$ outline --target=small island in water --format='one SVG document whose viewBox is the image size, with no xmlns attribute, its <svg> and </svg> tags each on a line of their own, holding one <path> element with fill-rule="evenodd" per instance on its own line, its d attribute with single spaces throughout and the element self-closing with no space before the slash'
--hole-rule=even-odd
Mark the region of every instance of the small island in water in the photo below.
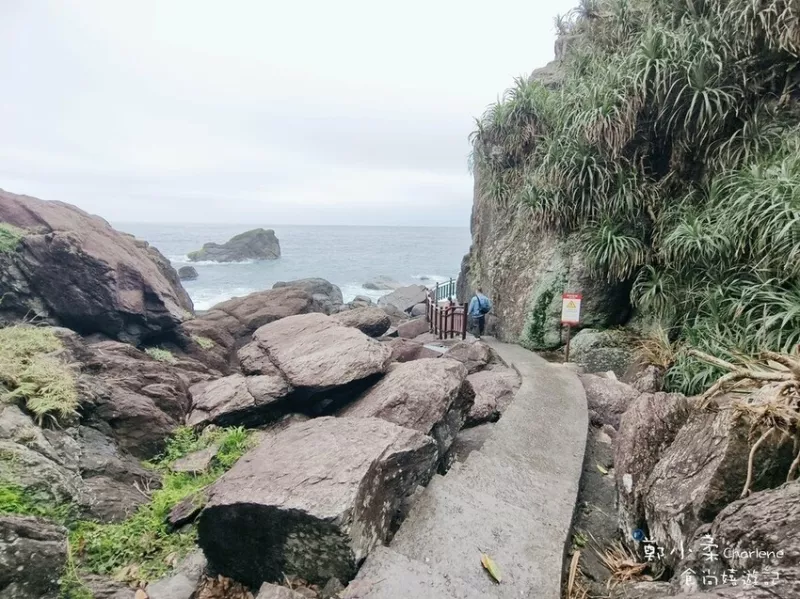
<svg viewBox="0 0 800 599">
<path fill-rule="evenodd" d="M 188 254 L 188 259 L 193 262 L 203 261 L 226 262 L 238 262 L 248 260 L 277 260 L 281 255 L 279 240 L 272 229 L 257 228 L 237 235 L 224 244 L 219 244 L 211 242 L 204 244 L 201 249 Z"/>
</svg>

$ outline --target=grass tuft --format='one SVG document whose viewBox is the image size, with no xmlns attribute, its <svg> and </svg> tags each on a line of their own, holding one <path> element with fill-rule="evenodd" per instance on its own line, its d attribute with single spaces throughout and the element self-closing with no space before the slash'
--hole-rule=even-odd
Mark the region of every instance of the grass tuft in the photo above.
<svg viewBox="0 0 800 599">
<path fill-rule="evenodd" d="M 0 401 L 20 401 L 32 414 L 40 426 L 49 420 L 57 423 L 65 421 L 76 415 L 79 402 L 73 370 L 61 358 L 54 354 L 64 347 L 51 328 L 22 325 L 0 328 Z"/>
<path fill-rule="evenodd" d="M 216 346 L 215 342 L 211 339 L 203 336 L 199 336 L 193 335 L 191 339 L 204 350 L 209 350 Z"/>
<path fill-rule="evenodd" d="M 175 363 L 176 359 L 170 351 L 162 348 L 153 347 L 145 348 L 145 353 L 149 356 L 155 360 L 162 362 L 169 363 Z"/>
<path fill-rule="evenodd" d="M 20 242 L 25 235 L 25 231 L 22 229 L 9 224 L 0 222 L 0 253 L 9 253 L 16 250 Z"/>
</svg>

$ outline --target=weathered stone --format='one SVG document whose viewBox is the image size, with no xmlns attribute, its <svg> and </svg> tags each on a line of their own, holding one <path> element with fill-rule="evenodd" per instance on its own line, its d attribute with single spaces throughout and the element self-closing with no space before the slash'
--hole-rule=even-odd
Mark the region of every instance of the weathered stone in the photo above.
<svg viewBox="0 0 800 599">
<path fill-rule="evenodd" d="M 663 390 L 664 382 L 665 368 L 651 364 L 643 365 L 634 362 L 622 378 L 622 381 L 628 384 L 641 393 L 655 393 Z"/>
<path fill-rule="evenodd" d="M 621 416 L 627 410 L 631 403 L 639 397 L 640 392 L 628 385 L 616 380 L 590 374 L 584 374 L 579 377 L 586 392 L 587 403 L 591 416 L 590 421 L 594 426 L 601 427 L 608 424 L 618 430 Z"/>
<path fill-rule="evenodd" d="M 454 360 L 440 359 L 423 359 L 391 366 L 385 377 L 338 413 L 338 416 L 360 418 L 376 417 L 430 435 L 436 440 L 441 457 L 446 453 L 457 433 L 463 426 L 474 400 L 474 391 L 466 380 L 467 372 L 463 365 Z"/>
<path fill-rule="evenodd" d="M 191 358 L 200 362 L 224 375 L 230 373 L 236 366 L 231 360 L 236 340 L 226 327 L 209 318 L 196 318 L 184 322 L 179 329 L 177 337 L 181 352 Z"/>
<path fill-rule="evenodd" d="M 477 372 L 481 370 L 491 363 L 494 359 L 491 348 L 484 342 L 475 340 L 461 341 L 449 348 L 445 354 L 446 357 L 462 362 L 467 368 L 470 374 Z"/>
<path fill-rule="evenodd" d="M 615 472 L 618 494 L 618 506 L 621 531 L 625 539 L 630 538 L 630 531 L 645 526 L 643 499 L 643 487 L 651 472 L 688 418 L 690 413 L 689 403 L 684 396 L 677 394 L 656 393 L 642 395 L 635 399 L 621 418 L 619 431 L 615 438 Z"/>
<path fill-rule="evenodd" d="M 421 318 L 417 318 L 403 322 L 397 325 L 398 337 L 412 339 L 430 331 L 430 326 L 425 317 Z"/>
<path fill-rule="evenodd" d="M 475 401 L 470 411 L 466 422 L 467 426 L 474 426 L 485 422 L 496 421 L 513 399 L 515 390 L 519 385 L 519 376 L 511 369 L 498 369 L 470 374 L 467 378 L 475 393 Z"/>
<path fill-rule="evenodd" d="M 274 365 L 278 367 L 290 384 L 297 389 L 318 391 L 340 386 L 385 372 L 391 358 L 390 349 L 356 329 L 340 325 L 333 318 L 320 314 L 309 314 L 286 318 L 262 327 L 254 335 L 254 339 L 269 355 Z"/>
<path fill-rule="evenodd" d="M 191 412 L 186 420 L 189 426 L 201 426 L 212 423 L 224 426 L 244 424 L 256 425 L 271 421 L 286 413 L 286 402 L 282 401 L 293 389 L 282 376 L 262 375 L 247 377 L 235 374 L 212 381 L 197 384 L 190 389 L 193 401 Z"/>
<path fill-rule="evenodd" d="M 41 519 L 29 517 L 9 515 L 0 515 L 0 596 L 10 599 L 37 599 L 58 597 L 59 579 L 67 558 L 67 531 L 62 527 Z"/>
<path fill-rule="evenodd" d="M 428 304 L 424 302 L 417 304 L 413 306 L 410 312 L 411 317 L 415 317 L 426 316 L 428 311 Z"/>
<path fill-rule="evenodd" d="M 320 593 L 320 599 L 338 599 L 340 595 L 345 589 L 344 585 L 336 578 L 331 578 L 322 589 Z"/>
<path fill-rule="evenodd" d="M 273 364 L 268 355 L 257 343 L 253 341 L 243 346 L 237 353 L 238 359 L 243 373 L 247 375 L 259 375 L 280 376 L 280 372 L 277 367 Z"/>
<path fill-rule="evenodd" d="M 425 347 L 423 344 L 413 340 L 397 337 L 399 338 L 392 338 L 385 342 L 388 347 L 390 347 L 392 354 L 391 358 L 393 362 L 406 362 L 426 358 L 436 358 L 442 355 L 434 350 Z"/>
<path fill-rule="evenodd" d="M 65 503 L 73 501 L 78 497 L 81 484 L 81 480 L 76 472 L 69 471 L 41 454 L 21 444 L 10 441 L 0 441 L 0 482 L 7 484 L 13 484 L 24 489 L 31 498 L 38 502 L 53 504 Z"/>
<path fill-rule="evenodd" d="M 197 270 L 192 266 L 183 266 L 178 269 L 178 275 L 181 280 L 196 280 L 199 276 Z"/>
<path fill-rule="evenodd" d="M 613 371 L 618 378 L 622 378 L 633 362 L 634 358 L 630 342 L 624 333 L 617 331 L 600 331 L 592 329 L 583 329 L 573 339 L 570 346 L 570 359 L 584 369 L 588 373 L 597 373 Z"/>
<path fill-rule="evenodd" d="M 86 517 L 103 522 L 120 522 L 131 516 L 140 506 L 148 501 L 147 496 L 132 483 L 124 482 L 104 476 L 95 476 L 84 480 L 81 489 L 79 504 L 82 512 Z"/>
<path fill-rule="evenodd" d="M 81 582 L 90 592 L 94 599 L 135 599 L 135 591 L 131 588 L 124 584 L 103 576 L 91 574 L 81 574 Z"/>
<path fill-rule="evenodd" d="M 149 599 L 191 599 L 205 571 L 207 563 L 205 558 L 201 551 L 196 551 L 183 558 L 178 564 L 172 574 L 166 577 L 147 585 L 146 590 Z"/>
<path fill-rule="evenodd" d="M 321 307 L 320 311 L 330 315 L 338 312 L 338 308 L 343 304 L 343 298 L 341 290 L 339 287 L 322 278 L 308 278 L 286 282 L 278 282 L 273 285 L 273 289 L 286 288 L 293 288 L 302 290 L 311 295 L 315 302 Z"/>
<path fill-rule="evenodd" d="M 427 300 L 428 294 L 427 288 L 421 285 L 410 285 L 412 286 L 401 287 L 388 294 L 378 299 L 378 306 L 393 306 L 402 312 L 409 312 L 416 304 L 423 303 Z"/>
<path fill-rule="evenodd" d="M 343 326 L 354 327 L 370 337 L 380 337 L 388 330 L 391 324 L 390 318 L 382 309 L 375 307 L 364 307 L 350 310 L 336 315 L 333 319 Z"/>
<path fill-rule="evenodd" d="M 293 425 L 264 439 L 260 445 L 245 455 L 210 488 L 208 502 L 199 519 L 199 542 L 209 560 L 212 570 L 255 587 L 264 582 L 283 580 L 284 572 L 321 585 L 333 576 L 347 582 L 355 575 L 357 565 L 375 545 L 386 541 L 392 517 L 401 499 L 430 478 L 436 457 L 436 444 L 426 435 L 374 418 L 336 418 L 324 417 Z"/>
<path fill-rule="evenodd" d="M 172 464 L 170 469 L 175 472 L 195 474 L 200 474 L 207 471 L 219 451 L 219 445 L 212 445 L 203 449 L 191 453 L 177 460 Z"/>
<path fill-rule="evenodd" d="M 391 304 L 383 305 L 382 307 L 379 303 L 379 306 L 390 318 L 391 323 L 394 328 L 401 323 L 405 322 L 409 319 L 409 315 L 395 306 Z"/>
<path fill-rule="evenodd" d="M 362 287 L 368 290 L 394 290 L 402 287 L 402 284 L 387 276 L 379 276 L 363 284 Z"/>
<path fill-rule="evenodd" d="M 493 431 L 494 423 L 484 423 L 469 428 L 463 429 L 457 434 L 446 456 L 440 469 L 446 471 L 450 469 L 455 462 L 463 463 L 469 456 L 474 451 L 480 450 Z"/>
<path fill-rule="evenodd" d="M 740 496 L 747 476 L 748 459 L 752 443 L 762 431 L 752 431 L 749 422 L 731 409 L 724 409 L 718 412 L 695 412 L 676 436 L 671 446 L 664 453 L 647 480 L 642 491 L 649 536 L 668 552 L 688 544 L 697 528 L 703 523 L 711 522 L 720 511 Z M 752 488 L 756 491 L 774 487 L 785 481 L 794 454 L 792 441 L 775 433 L 755 453 Z M 664 557 L 667 565 L 674 566 L 678 559 L 670 555 Z"/>
<path fill-rule="evenodd" d="M 170 511 L 166 520 L 170 527 L 174 530 L 179 528 L 194 521 L 205 506 L 207 499 L 206 491 L 200 491 L 187 497 L 174 506 Z"/>
<path fill-rule="evenodd" d="M 264 583 L 260 588 L 258 594 L 255 599 L 305 599 L 303 595 L 292 590 L 287 587 L 276 585 L 277 584 Z"/>
<path fill-rule="evenodd" d="M 0 190 L 0 221 L 25 229 L 25 234 L 15 251 L 0 254 L 0 321 L 23 319 L 34 313 L 38 319 L 66 326 L 82 333 L 102 333 L 126 341 L 134 342 L 175 329 L 193 309 L 189 296 L 181 286 L 176 272 L 159 252 L 144 242 L 115 230 L 104 220 L 62 202 L 49 202 Z"/>
<path fill-rule="evenodd" d="M 274 260 L 279 258 L 281 254 L 279 242 L 273 229 L 258 228 L 236 235 L 224 244 L 210 242 L 203 245 L 202 249 L 189 253 L 188 258 L 193 261 L 236 262 L 252 260 Z"/>
</svg>

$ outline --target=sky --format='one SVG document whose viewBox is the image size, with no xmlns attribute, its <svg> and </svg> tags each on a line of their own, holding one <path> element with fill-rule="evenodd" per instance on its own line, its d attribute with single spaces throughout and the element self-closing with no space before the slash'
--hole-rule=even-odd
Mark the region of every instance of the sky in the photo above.
<svg viewBox="0 0 800 599">
<path fill-rule="evenodd" d="M 397 3 L 361 0 L 231 0 L 227 2 L 196 0 L 0 0 L 0 189 L 70 203 L 115 222 L 228 223 L 468 226 L 472 200 L 472 178 L 468 169 L 469 137 L 475 118 L 518 77 L 553 60 L 555 14 L 568 12 L 576 0 L 459 0 L 407 0 Z"/>
</svg>

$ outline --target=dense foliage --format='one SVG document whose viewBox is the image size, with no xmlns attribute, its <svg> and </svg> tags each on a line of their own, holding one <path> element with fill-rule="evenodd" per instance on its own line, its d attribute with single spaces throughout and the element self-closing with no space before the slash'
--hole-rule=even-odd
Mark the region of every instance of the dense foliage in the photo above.
<svg viewBox="0 0 800 599">
<path fill-rule="evenodd" d="M 634 281 L 631 301 L 641 312 L 656 316 L 682 342 L 720 356 L 726 349 L 751 354 L 766 349 L 789 352 L 800 342 L 800 111 L 797 103 L 800 50 L 800 4 L 783 0 L 584 0 L 574 12 L 556 21 L 566 48 L 562 82 L 554 89 L 523 77 L 478 122 L 473 137 L 473 163 L 481 174 L 482 192 L 497 203 L 514 208 L 532 227 L 583 232 L 586 252 L 598 274 L 612 281 Z M 669 376 L 671 387 L 694 393 L 704 388 L 720 373 L 680 351 Z"/>
</svg>

